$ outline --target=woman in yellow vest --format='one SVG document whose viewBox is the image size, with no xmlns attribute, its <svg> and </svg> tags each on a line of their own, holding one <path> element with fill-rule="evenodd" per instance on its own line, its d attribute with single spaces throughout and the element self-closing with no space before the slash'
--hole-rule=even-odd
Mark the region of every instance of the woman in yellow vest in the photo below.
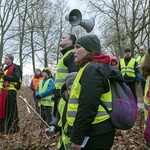
<svg viewBox="0 0 150 150">
<path fill-rule="evenodd" d="M 123 78 L 117 67 L 113 67 L 109 65 L 110 60 L 110 56 L 105 54 L 101 54 L 101 50 L 100 41 L 96 35 L 87 35 L 79 38 L 75 45 L 74 51 L 75 63 L 80 69 L 73 83 L 68 103 L 67 114 L 67 118 L 68 130 L 66 134 L 70 138 L 72 143 L 71 146 L 72 150 L 81 150 L 81 146 L 83 150 L 98 150 L 111 149 L 114 141 L 115 131 L 113 126 L 110 121 L 110 117 L 105 110 L 100 104 L 100 98 L 110 111 L 112 108 L 112 96 L 109 81 L 106 77 L 111 78 L 117 78 L 123 81 Z M 81 144 L 85 141 L 85 146 Z"/>
<path fill-rule="evenodd" d="M 140 69 L 142 72 L 142 76 L 145 77 L 146 81 L 145 88 L 144 92 L 145 90 L 144 99 L 144 137 L 148 147 L 150 148 L 150 47 L 148 50 L 148 53 L 146 54 L 144 62 L 141 64 Z"/>
<path fill-rule="evenodd" d="M 41 115 L 42 119 L 48 123 L 49 124 L 52 120 L 52 111 L 53 103 L 55 103 L 51 100 L 52 92 L 52 91 L 54 87 L 54 82 L 51 76 L 51 72 L 50 68 L 46 67 L 47 68 L 44 68 L 42 72 L 43 80 L 42 79 L 39 83 L 39 85 L 36 91 L 35 96 L 38 100 L 38 106 L 40 107 Z M 41 127 L 43 127 L 43 125 L 41 122 Z"/>
</svg>

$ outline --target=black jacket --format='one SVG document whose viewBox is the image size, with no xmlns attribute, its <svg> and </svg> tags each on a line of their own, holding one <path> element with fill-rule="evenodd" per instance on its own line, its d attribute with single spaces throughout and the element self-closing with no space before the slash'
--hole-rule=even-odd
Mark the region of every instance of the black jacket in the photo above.
<svg viewBox="0 0 150 150">
<path fill-rule="evenodd" d="M 63 61 L 64 61 L 64 64 L 68 69 L 69 74 L 71 72 L 77 72 L 79 70 L 74 61 L 74 56 L 72 52 L 66 57 L 65 57 Z M 71 46 L 66 47 L 65 49 L 61 50 L 61 52 L 63 55 L 68 51 L 73 49 L 75 47 Z"/>
<path fill-rule="evenodd" d="M 15 82 L 19 82 L 19 78 L 22 76 L 20 70 L 19 71 L 19 66 L 15 64 L 14 65 L 14 69 L 12 75 L 13 76 L 5 75 L 4 76 L 4 80 L 9 81 Z M 5 69 L 6 70 L 11 66 L 10 64 L 10 66 L 6 66 Z"/>
<path fill-rule="evenodd" d="M 109 84 L 107 78 L 111 79 L 111 78 L 123 81 L 123 78 L 118 68 L 114 66 L 110 66 L 104 63 L 98 63 L 92 62 L 87 66 L 83 72 L 80 82 L 81 84 L 81 91 L 79 96 L 78 109 L 75 120 L 72 130 L 71 138 L 71 142 L 81 145 L 83 140 L 85 136 L 95 136 L 103 134 L 110 132 L 114 133 L 116 131 L 115 130 L 109 119 L 105 121 L 95 124 L 91 124 L 94 120 L 97 113 L 99 104 L 100 104 L 99 99 L 103 93 L 105 93 L 109 91 Z"/>
</svg>

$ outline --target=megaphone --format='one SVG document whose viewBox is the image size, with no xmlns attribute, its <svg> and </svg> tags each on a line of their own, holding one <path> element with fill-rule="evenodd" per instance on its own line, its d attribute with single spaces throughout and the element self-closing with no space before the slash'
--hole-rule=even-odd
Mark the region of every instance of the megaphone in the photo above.
<svg viewBox="0 0 150 150">
<path fill-rule="evenodd" d="M 87 33 L 88 31 L 88 33 L 91 32 L 93 29 L 95 24 L 95 20 L 93 18 L 91 19 L 83 19 L 82 21 L 82 16 L 81 12 L 77 9 L 73 9 L 69 14 L 70 15 L 66 15 L 65 18 L 68 22 L 69 21 L 72 26 L 76 26 L 79 25 L 85 29 Z"/>
</svg>

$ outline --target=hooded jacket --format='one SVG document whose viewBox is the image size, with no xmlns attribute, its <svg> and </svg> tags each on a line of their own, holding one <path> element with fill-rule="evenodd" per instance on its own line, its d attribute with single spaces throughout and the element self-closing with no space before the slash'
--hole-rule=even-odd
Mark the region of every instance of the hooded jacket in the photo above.
<svg viewBox="0 0 150 150">
<path fill-rule="evenodd" d="M 107 133 L 112 131 L 112 135 L 114 132 L 114 128 L 110 121 L 110 119 L 108 119 L 102 122 L 95 124 L 91 124 L 93 121 L 97 113 L 99 104 L 99 99 L 103 93 L 107 93 L 110 89 L 108 80 L 106 79 L 114 79 L 118 80 L 123 81 L 123 78 L 121 73 L 117 67 L 113 66 L 109 66 L 110 59 L 109 55 L 102 54 L 93 58 L 93 62 L 89 63 L 84 70 L 80 80 L 81 86 L 81 90 L 78 101 L 78 109 L 72 130 L 71 137 L 71 142 L 75 143 L 80 145 L 82 142 L 85 136 L 95 136 Z"/>
</svg>

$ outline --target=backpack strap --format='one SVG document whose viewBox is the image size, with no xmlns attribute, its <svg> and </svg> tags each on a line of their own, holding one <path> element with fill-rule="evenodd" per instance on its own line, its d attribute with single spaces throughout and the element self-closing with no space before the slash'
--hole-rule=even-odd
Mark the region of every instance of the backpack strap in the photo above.
<svg viewBox="0 0 150 150">
<path fill-rule="evenodd" d="M 100 102 L 101 106 L 105 109 L 108 114 L 112 113 L 111 112 L 111 111 L 108 110 L 108 109 L 102 101 L 101 99 Z"/>
</svg>

